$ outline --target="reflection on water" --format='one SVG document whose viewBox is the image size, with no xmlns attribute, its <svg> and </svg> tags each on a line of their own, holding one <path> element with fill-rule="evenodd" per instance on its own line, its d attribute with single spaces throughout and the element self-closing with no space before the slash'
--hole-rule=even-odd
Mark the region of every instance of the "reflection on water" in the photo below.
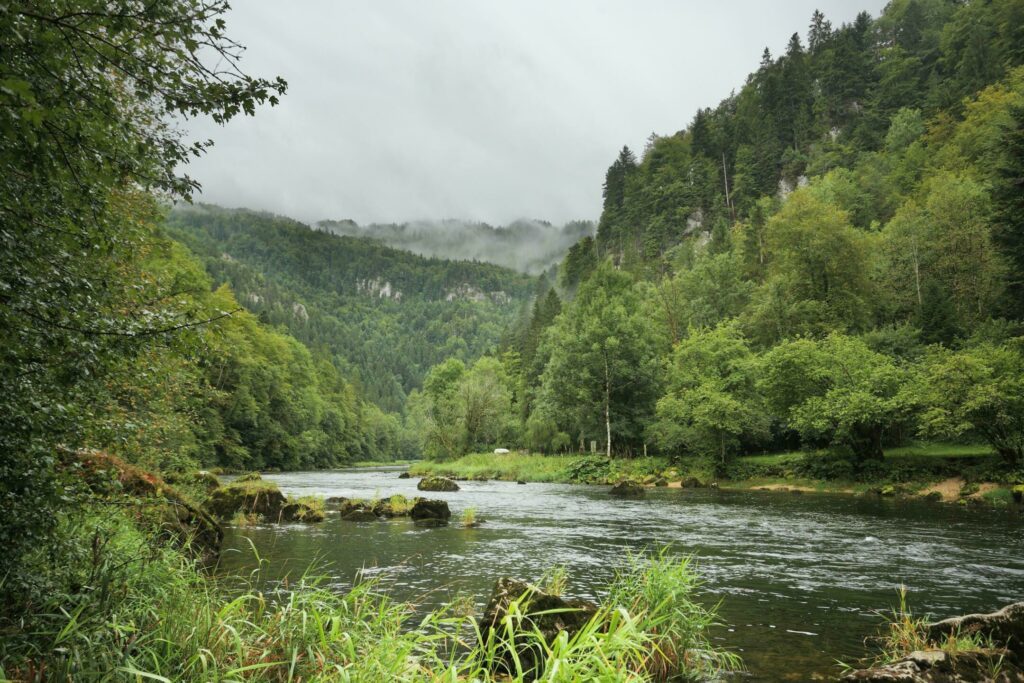
<svg viewBox="0 0 1024 683">
<path fill-rule="evenodd" d="M 228 530 L 223 566 L 226 571 L 248 570 L 256 565 L 246 538 L 250 538 L 274 576 L 301 573 L 315 559 L 328 564 L 326 570 L 344 586 L 362 568 L 383 578 L 396 598 L 430 606 L 469 593 L 481 607 L 498 575 L 536 579 L 555 563 L 567 565 L 571 594 L 597 599 L 628 551 L 670 545 L 676 553 L 696 556 L 705 584 L 702 600 L 721 603 L 720 614 L 726 625 L 715 634 L 720 641 L 741 653 L 755 680 L 808 680 L 814 672 L 825 678 L 836 675 L 835 660 L 851 661 L 865 654 L 864 639 L 877 632 L 877 611 L 892 607 L 899 584 L 907 585 L 914 612 L 944 616 L 992 609 L 1024 597 L 1024 525 L 1018 512 L 969 509 L 920 501 L 869 500 L 845 496 L 700 490 L 656 489 L 640 500 L 612 499 L 604 487 L 498 482 L 460 482 L 460 492 L 424 494 L 449 501 L 455 519 L 471 505 L 486 522 L 481 528 L 418 528 L 404 520 L 370 523 L 343 522 L 333 515 L 320 525 L 287 525 Z M 287 494 L 370 498 L 394 494 L 417 495 L 415 479 L 398 479 L 394 468 L 267 475 Z"/>
</svg>

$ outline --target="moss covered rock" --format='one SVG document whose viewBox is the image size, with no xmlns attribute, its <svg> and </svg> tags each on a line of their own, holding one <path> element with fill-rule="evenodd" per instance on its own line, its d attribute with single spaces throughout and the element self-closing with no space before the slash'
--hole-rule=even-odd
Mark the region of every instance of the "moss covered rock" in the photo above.
<svg viewBox="0 0 1024 683">
<path fill-rule="evenodd" d="M 440 492 L 452 492 L 460 490 L 459 486 L 453 481 L 445 477 L 427 477 L 420 480 L 417 486 L 418 490 Z"/>
<path fill-rule="evenodd" d="M 447 502 L 442 500 L 432 500 L 419 498 L 415 503 L 410 511 L 410 516 L 417 524 L 424 525 L 430 525 L 447 524 L 451 516 L 451 513 Z"/>
<path fill-rule="evenodd" d="M 246 481 L 239 480 L 211 492 L 207 505 L 212 514 L 220 519 L 227 520 L 239 512 L 248 515 L 257 515 L 268 521 L 275 521 L 279 519 L 283 508 L 287 500 L 274 483 L 251 479 Z"/>
</svg>

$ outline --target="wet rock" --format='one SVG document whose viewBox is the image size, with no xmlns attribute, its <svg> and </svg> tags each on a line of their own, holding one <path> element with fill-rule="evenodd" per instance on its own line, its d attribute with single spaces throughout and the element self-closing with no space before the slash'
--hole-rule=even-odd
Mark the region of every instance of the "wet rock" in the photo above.
<svg viewBox="0 0 1024 683">
<path fill-rule="evenodd" d="M 409 515 L 418 525 L 441 524 L 447 524 L 451 516 L 450 510 L 446 501 L 440 500 L 423 499 L 421 498 L 416 500 L 410 511 Z"/>
<path fill-rule="evenodd" d="M 332 509 L 338 509 L 344 506 L 350 499 L 346 497 L 342 496 L 336 496 L 332 497 L 328 497 L 325 502 L 326 506 Z"/>
<path fill-rule="evenodd" d="M 280 515 L 280 521 L 287 522 L 317 523 L 322 522 L 325 518 L 323 510 L 316 507 L 307 502 L 301 501 L 287 502 L 282 508 Z"/>
<path fill-rule="evenodd" d="M 527 483 L 526 481 L 522 480 L 517 480 L 517 485 L 526 485 Z"/>
<path fill-rule="evenodd" d="M 645 495 L 645 491 L 642 485 L 634 481 L 627 480 L 623 480 L 614 485 L 610 491 L 611 495 L 622 497 L 641 497 Z"/>
<path fill-rule="evenodd" d="M 407 472 L 403 472 L 397 477 L 400 479 L 407 479 L 411 478 L 410 472 L 406 471 Z"/>
<path fill-rule="evenodd" d="M 502 622 L 509 613 L 509 607 L 514 602 L 519 602 L 517 613 L 525 615 L 523 621 L 515 626 L 520 633 L 532 632 L 535 628 L 547 644 L 552 644 L 561 632 L 565 631 L 570 639 L 597 613 L 597 606 L 584 600 L 568 599 L 543 592 L 540 588 L 512 578 L 504 577 L 498 579 L 480 621 L 482 639 L 486 642 L 493 629 L 503 636 L 506 627 Z M 533 638 L 525 635 L 515 639 L 515 652 L 507 646 L 499 646 L 494 659 L 494 673 L 500 675 L 513 675 L 516 670 L 514 660 L 518 658 L 527 681 L 541 677 L 545 657 L 543 646 Z M 499 642 L 505 642 L 506 638 L 500 637 Z"/>
<path fill-rule="evenodd" d="M 658 478 L 653 482 L 655 487 L 667 487 L 669 482 L 664 478 Z"/>
<path fill-rule="evenodd" d="M 420 480 L 417 486 L 418 490 L 440 492 L 452 492 L 460 490 L 458 485 L 450 479 L 443 477 L 427 477 Z"/>
<path fill-rule="evenodd" d="M 378 516 L 390 518 L 408 516 L 416 502 L 423 499 L 418 497 L 412 499 L 400 494 L 396 494 L 388 498 L 381 499 L 375 502 L 372 507 L 372 512 Z"/>
<path fill-rule="evenodd" d="M 358 507 L 342 513 L 341 519 L 345 521 L 356 522 L 373 522 L 378 521 L 378 517 L 369 508 Z"/>
</svg>

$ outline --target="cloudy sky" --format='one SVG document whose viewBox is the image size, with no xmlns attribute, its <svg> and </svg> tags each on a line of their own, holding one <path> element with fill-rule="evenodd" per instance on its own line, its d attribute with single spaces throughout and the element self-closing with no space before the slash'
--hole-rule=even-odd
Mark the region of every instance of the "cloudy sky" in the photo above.
<svg viewBox="0 0 1024 683">
<path fill-rule="evenodd" d="M 816 6 L 836 25 L 853 19 L 861 9 L 878 15 L 884 0 L 324 0 L 236 0 L 228 18 L 229 33 L 248 47 L 242 66 L 251 74 L 284 76 L 290 90 L 279 106 L 222 128 L 202 120 L 188 124 L 194 137 L 215 139 L 217 145 L 188 171 L 204 185 L 203 201 L 268 210 L 305 220 L 352 218 L 359 222 L 454 218 L 503 223 L 522 217 L 560 221 L 598 217 L 603 173 L 624 143 L 639 151 L 650 133 L 669 134 L 685 127 L 698 107 L 713 106 L 739 86 L 758 63 L 765 45 L 779 55 L 794 30 L 803 36 Z"/>
</svg>

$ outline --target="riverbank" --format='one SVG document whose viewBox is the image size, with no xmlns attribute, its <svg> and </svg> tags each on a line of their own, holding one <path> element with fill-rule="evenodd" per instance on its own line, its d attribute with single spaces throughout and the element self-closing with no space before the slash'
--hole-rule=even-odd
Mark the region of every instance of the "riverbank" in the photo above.
<svg viewBox="0 0 1024 683">
<path fill-rule="evenodd" d="M 471 454 L 455 460 L 442 462 L 420 461 L 409 466 L 411 476 L 441 476 L 465 480 L 489 480 L 608 485 L 629 479 L 650 487 L 715 487 L 723 489 L 834 493 L 899 497 L 917 497 L 951 503 L 1005 506 L 1020 502 L 1024 489 L 1024 473 L 1007 471 L 1001 461 L 984 446 L 949 444 L 923 444 L 890 450 L 884 460 L 856 468 L 846 460 L 827 452 L 799 452 L 739 457 L 727 469 L 726 476 L 714 476 L 704 464 L 693 460 L 674 464 L 666 458 L 656 457 L 611 460 L 595 455 L 550 456 L 535 454 Z"/>
</svg>

